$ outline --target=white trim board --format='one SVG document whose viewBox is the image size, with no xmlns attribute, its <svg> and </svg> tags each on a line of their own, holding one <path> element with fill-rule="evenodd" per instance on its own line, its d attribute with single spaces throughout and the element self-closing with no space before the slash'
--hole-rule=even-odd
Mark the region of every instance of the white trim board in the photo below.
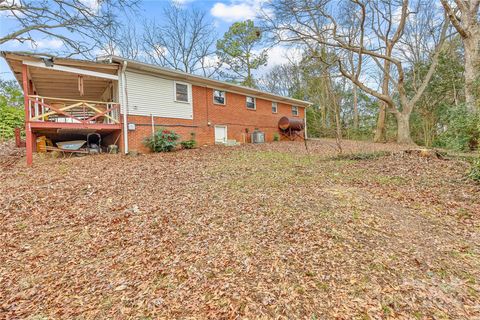
<svg viewBox="0 0 480 320">
<path fill-rule="evenodd" d="M 109 74 L 93 71 L 77 68 L 58 65 L 54 65 L 51 67 L 46 66 L 43 62 L 28 61 L 24 60 L 23 59 L 23 64 L 29 66 L 43 68 L 52 70 L 57 71 L 72 73 L 86 75 L 95 77 L 108 79 L 113 80 L 117 80 L 118 82 L 118 76 L 116 75 Z"/>
</svg>

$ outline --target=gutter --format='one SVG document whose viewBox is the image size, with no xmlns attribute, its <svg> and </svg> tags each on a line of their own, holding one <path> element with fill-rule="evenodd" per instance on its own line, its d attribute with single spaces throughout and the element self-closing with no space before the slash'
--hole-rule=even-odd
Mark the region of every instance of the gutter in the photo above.
<svg viewBox="0 0 480 320">
<path fill-rule="evenodd" d="M 125 72 L 127 65 L 127 61 L 123 61 L 122 64 L 121 74 L 122 92 L 124 108 L 123 119 L 123 127 L 124 135 L 123 133 L 124 141 L 124 154 L 128 154 L 129 150 L 128 145 L 128 116 L 127 118 L 128 110 L 128 98 L 126 82 L 126 77 Z"/>
</svg>

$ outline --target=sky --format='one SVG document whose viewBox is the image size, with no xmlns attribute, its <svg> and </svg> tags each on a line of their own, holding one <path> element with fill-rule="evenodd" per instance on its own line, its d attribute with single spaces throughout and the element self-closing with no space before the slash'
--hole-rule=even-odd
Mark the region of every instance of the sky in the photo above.
<svg viewBox="0 0 480 320">
<path fill-rule="evenodd" d="M 192 7 L 205 11 L 212 20 L 218 35 L 220 37 L 226 32 L 232 23 L 249 19 L 255 20 L 256 16 L 260 10 L 263 0 L 176 0 L 177 4 L 186 8 Z M 154 18 L 158 21 L 161 21 L 163 7 L 169 4 L 169 0 L 141 0 L 136 17 L 142 16 L 142 19 L 132 19 L 138 20 L 140 25 L 144 18 L 149 19 Z M 273 47 L 269 53 L 269 59 L 267 67 L 261 71 L 264 72 L 273 66 L 288 61 L 287 56 L 291 56 L 288 49 L 284 47 Z M 58 39 L 37 38 L 37 51 L 45 52 L 47 50 L 55 51 L 61 49 L 62 43 Z M 0 36 L 10 31 L 15 30 L 15 21 L 9 18 L 4 15 L 0 15 Z M 33 51 L 31 45 L 10 42 L 0 46 L 0 50 L 21 51 Z M 13 79 L 13 76 L 4 60 L 0 58 L 0 76 L 4 79 Z M 88 3 L 95 3 L 95 0 L 82 0 Z"/>
</svg>

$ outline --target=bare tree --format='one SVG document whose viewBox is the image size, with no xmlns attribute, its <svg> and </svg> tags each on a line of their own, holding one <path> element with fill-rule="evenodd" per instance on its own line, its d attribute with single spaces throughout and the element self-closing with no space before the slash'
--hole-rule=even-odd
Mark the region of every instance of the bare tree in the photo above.
<svg viewBox="0 0 480 320">
<path fill-rule="evenodd" d="M 332 1 L 328 0 L 282 0 L 270 3 L 269 8 L 275 13 L 263 15 L 265 20 L 279 41 L 302 43 L 314 52 L 316 47 L 326 46 L 335 50 L 335 62 L 340 73 L 364 91 L 382 101 L 384 108 L 395 115 L 397 122 L 397 142 L 402 143 L 412 143 L 409 120 L 414 106 L 422 95 L 436 68 L 440 51 L 445 39 L 448 26 L 446 20 L 439 17 L 431 22 L 437 24 L 431 28 L 429 58 L 431 62 L 427 73 L 414 89 L 414 94 L 410 96 L 405 88 L 405 68 L 411 66 L 398 49 L 408 24 L 412 23 L 412 17 L 416 14 L 410 11 L 409 1 L 367 0 Z M 436 10 L 433 1 L 424 2 L 421 10 Z M 380 83 L 374 84 L 380 72 Z"/>
<path fill-rule="evenodd" d="M 340 78 L 338 71 L 330 61 L 336 57 L 331 50 L 325 46 L 320 46 L 315 52 L 306 51 L 300 64 L 302 72 L 302 78 L 305 94 L 311 102 L 318 106 L 320 110 L 320 126 L 325 133 L 330 134 L 334 134 L 336 141 L 336 147 L 339 154 L 342 154 L 342 126 L 341 115 L 346 81 L 338 81 L 345 78 Z M 316 116 L 316 112 L 311 113 Z"/>
<path fill-rule="evenodd" d="M 118 55 L 124 58 L 135 60 L 144 60 L 142 36 L 137 30 L 135 23 L 129 19 L 128 22 L 120 25 L 113 25 L 103 33 L 104 41 L 99 41 L 101 44 L 101 50 L 108 55 Z"/>
<path fill-rule="evenodd" d="M 190 73 L 199 73 L 205 76 L 213 76 L 218 70 L 218 64 L 215 58 L 215 34 L 213 25 L 207 18 L 206 13 L 201 11 L 184 9 L 172 4 L 164 9 L 165 21 L 159 25 L 156 21 L 150 21 L 145 24 L 144 45 L 144 50 L 149 60 L 153 63 L 163 66 Z"/>
<path fill-rule="evenodd" d="M 136 60 L 142 60 L 141 53 L 142 55 L 142 40 L 141 36 L 137 30 L 135 23 L 129 22 L 127 28 L 122 28 L 120 33 L 120 37 L 118 40 L 118 49 L 120 56 L 131 59 Z"/>
<path fill-rule="evenodd" d="M 468 0 L 470 1 L 458 0 L 450 1 L 444 0 L 440 0 L 446 12 L 449 19 L 462 38 L 465 54 L 465 70 L 464 74 L 465 80 L 465 95 L 467 107 L 472 111 L 476 110 L 475 82 L 480 71 L 480 13 L 479 15 L 480 0 Z"/>
<path fill-rule="evenodd" d="M 260 89 L 276 94 L 284 96 L 288 96 L 293 97 L 297 95 L 304 85 L 302 79 L 301 70 L 299 66 L 293 62 L 288 63 L 274 66 L 270 71 L 258 79 L 257 83 Z"/>
<path fill-rule="evenodd" d="M 358 130 L 359 128 L 359 119 L 358 100 L 358 93 L 357 86 L 355 85 L 352 86 L 353 100 L 353 126 L 355 130 Z"/>
<path fill-rule="evenodd" d="M 105 0 L 101 1 L 63 0 L 53 0 L 49 1 L 37 0 L 0 0 L 0 13 L 14 22 L 14 26 L 10 31 L 3 27 L 0 39 L 0 45 L 9 42 L 30 43 L 34 48 L 41 38 L 56 39 L 62 41 L 69 54 L 82 54 L 86 55 L 100 44 L 95 40 L 102 38 L 105 34 L 116 22 L 116 14 L 119 10 L 130 9 L 136 7 L 136 0 Z"/>
</svg>

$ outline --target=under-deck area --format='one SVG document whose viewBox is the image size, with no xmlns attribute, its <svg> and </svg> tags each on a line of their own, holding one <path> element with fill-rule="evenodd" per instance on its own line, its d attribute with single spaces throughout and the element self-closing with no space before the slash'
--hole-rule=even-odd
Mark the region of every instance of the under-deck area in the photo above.
<svg viewBox="0 0 480 320">
<path fill-rule="evenodd" d="M 90 134 L 97 134 L 102 139 L 97 147 L 99 151 L 105 150 L 108 145 L 116 145 L 120 141 L 121 127 L 120 107 L 118 93 L 118 65 L 109 63 L 100 63 L 61 59 L 37 58 L 7 53 L 5 57 L 9 65 L 23 89 L 25 98 L 25 126 L 27 153 L 27 163 L 31 164 L 33 159 L 32 154 L 36 149 L 37 137 L 48 141 L 50 146 L 47 150 L 62 149 L 62 143 L 76 140 L 80 150 L 87 152 L 88 142 L 86 137 Z M 86 143 L 81 145 L 82 140 Z"/>
</svg>

